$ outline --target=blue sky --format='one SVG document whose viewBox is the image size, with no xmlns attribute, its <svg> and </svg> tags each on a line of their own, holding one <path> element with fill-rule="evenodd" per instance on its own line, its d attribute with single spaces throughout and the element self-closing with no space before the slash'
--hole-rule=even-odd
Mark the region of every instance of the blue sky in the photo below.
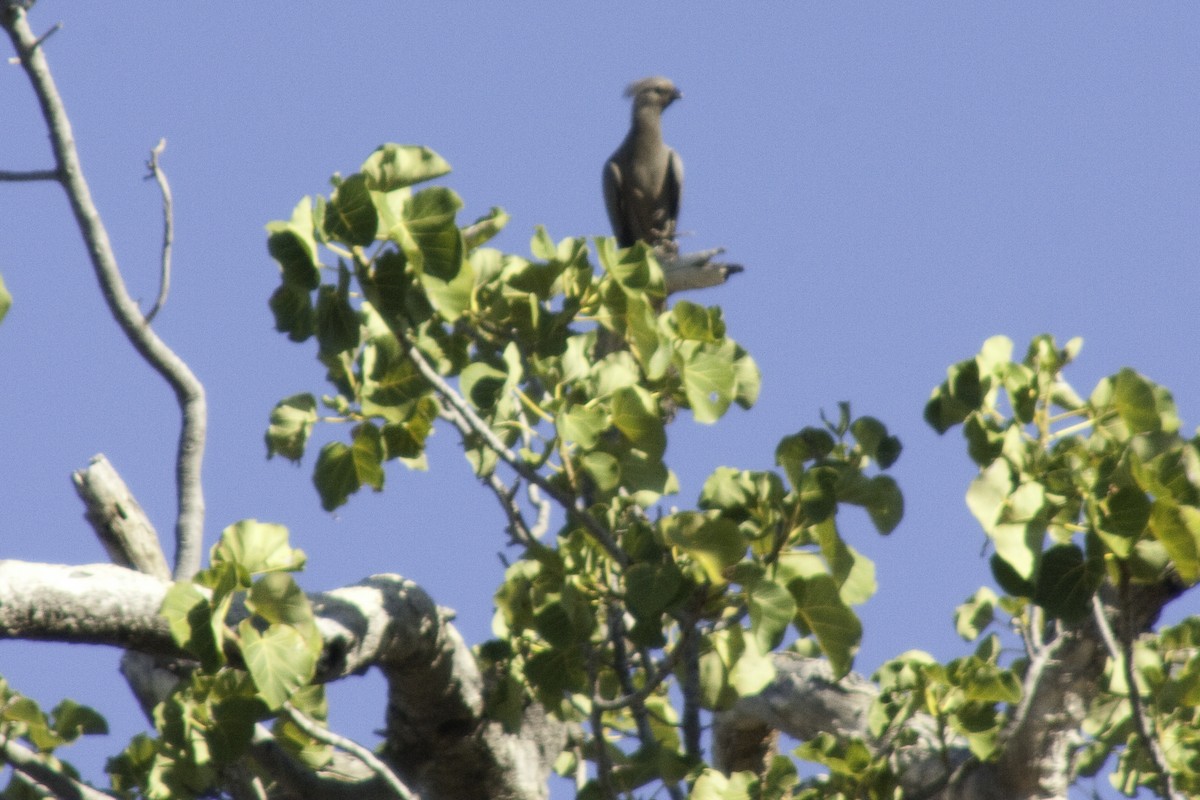
<svg viewBox="0 0 1200 800">
<path fill-rule="evenodd" d="M 708 428 L 681 418 L 673 427 L 667 459 L 682 479 L 681 507 L 692 504 L 704 478 L 715 466 L 770 468 L 775 442 L 846 401 L 887 423 L 906 448 L 893 471 L 906 495 L 906 519 L 890 538 L 877 537 L 862 514 L 841 520 L 852 544 L 877 562 L 880 591 L 861 611 L 866 631 L 857 668 L 868 673 L 888 657 L 918 647 L 944 659 L 966 651 L 951 626 L 953 607 L 989 579 L 981 532 L 961 500 L 974 471 L 957 432 L 939 438 L 921 419 L 923 404 L 949 363 L 971 356 L 994 333 L 1013 337 L 1019 353 L 1038 332 L 1086 340 L 1078 365 L 1066 374 L 1081 393 L 1126 364 L 1173 390 L 1188 431 L 1200 421 L 1196 302 L 1200 292 L 1200 7 L 1189 4 L 644 4 L 257 4 L 42 3 L 31 12 L 36 31 L 64 22 L 45 47 L 73 121 L 83 162 L 133 294 L 150 303 L 157 291 L 160 200 L 142 165 L 160 136 L 177 203 L 173 294 L 155 325 L 207 385 L 211 417 L 205 472 L 209 535 L 246 516 L 283 523 L 311 559 L 302 583 L 312 591 L 351 583 L 375 572 L 400 572 L 458 611 L 460 628 L 471 643 L 487 638 L 503 540 L 498 507 L 474 484 L 448 430 L 437 435 L 427 475 L 390 469 L 384 494 L 357 496 L 334 516 L 323 513 L 309 481 L 311 467 L 266 460 L 261 436 L 273 402 L 296 391 L 323 391 L 314 351 L 274 333 L 266 301 L 277 280 L 262 227 L 386 141 L 429 144 L 455 167 L 444 181 L 464 197 L 466 221 L 500 204 L 513 218 L 497 246 L 523 255 L 537 223 L 556 236 L 606 234 L 599 168 L 628 128 L 624 85 L 647 74 L 668 74 L 686 95 L 665 113 L 665 138 L 682 154 L 687 174 L 680 224 L 690 249 L 722 245 L 748 270 L 727 286 L 691 298 L 723 306 L 731 334 L 757 358 L 765 377 L 759 405 Z M 97 452 L 107 453 L 162 532 L 171 531 L 177 414 L 171 395 L 133 355 L 104 309 L 64 200 L 53 185 L 0 185 L 0 271 L 16 302 L 0 329 L 0 508 L 0 557 L 78 564 L 106 559 L 81 516 L 68 476 Z M 75 748 L 89 776 L 142 725 L 105 649 L 0 642 L 0 674 L 48 706 L 65 694 L 101 709 L 117 733 L 108 744 Z M 0 169 L 49 167 L 43 128 L 24 75 L 8 63 L 0 69 Z M 364 738 L 381 720 L 380 683 L 367 676 L 334 689 L 334 723 Z"/>
</svg>

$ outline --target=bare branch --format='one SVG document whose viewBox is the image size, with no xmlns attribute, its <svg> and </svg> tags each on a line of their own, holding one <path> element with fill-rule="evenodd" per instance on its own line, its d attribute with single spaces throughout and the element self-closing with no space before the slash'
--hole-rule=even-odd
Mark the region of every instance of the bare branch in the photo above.
<svg viewBox="0 0 1200 800">
<path fill-rule="evenodd" d="M 318 724 L 289 703 L 284 705 L 284 710 L 290 720 L 303 731 L 316 740 L 346 752 L 357 758 L 375 773 L 401 800 L 414 800 L 414 795 L 387 766 L 368 749 L 348 738 L 338 735 Z"/>
<path fill-rule="evenodd" d="M 0 733 L 0 761 L 12 766 L 15 772 L 31 781 L 40 790 L 45 790 L 54 797 L 69 800 L 111 800 L 112 795 L 97 790 L 71 777 L 59 767 L 53 764 L 44 757 Z"/>
<path fill-rule="evenodd" d="M 147 166 L 151 173 L 146 177 L 155 179 L 161 191 L 163 204 L 164 226 L 161 262 L 161 270 L 160 291 L 153 307 L 145 316 L 145 322 L 148 326 L 164 305 L 169 291 L 171 271 L 171 256 L 173 241 L 173 198 L 167 178 L 159 164 L 159 158 L 165 149 L 166 143 L 165 139 L 161 139 L 152 150 Z"/>
<path fill-rule="evenodd" d="M 37 38 L 30 31 L 24 7 L 10 3 L 0 17 L 37 96 L 49 133 L 59 175 L 87 249 L 97 279 L 111 314 L 139 355 L 171 386 L 181 411 L 182 421 L 176 461 L 176 486 L 178 511 L 176 525 L 175 578 L 188 578 L 199 570 L 203 538 L 204 504 L 201 482 L 201 466 L 205 444 L 206 404 L 203 387 L 187 366 L 146 324 L 142 313 L 127 291 L 105 227 L 93 201 L 77 152 L 70 122 Z"/>
<path fill-rule="evenodd" d="M 131 568 L 165 581 L 170 579 L 170 573 L 156 531 L 141 507 L 119 475 L 103 455 L 96 455 L 87 467 L 72 474 L 76 490 L 86 507 L 85 515 L 113 562 L 118 565 Z"/>
<path fill-rule="evenodd" d="M 51 169 L 47 170 L 16 171 L 0 170 L 0 182 L 26 182 L 49 181 L 58 182 L 62 178 L 58 171 Z"/>
</svg>

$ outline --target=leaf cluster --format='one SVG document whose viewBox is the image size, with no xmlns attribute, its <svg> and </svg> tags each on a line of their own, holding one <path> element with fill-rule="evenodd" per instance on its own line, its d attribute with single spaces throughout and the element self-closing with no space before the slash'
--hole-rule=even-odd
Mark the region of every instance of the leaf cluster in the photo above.
<svg viewBox="0 0 1200 800">
<path fill-rule="evenodd" d="M 62 700 L 48 713 L 41 708 L 36 701 L 15 691 L 4 678 L 0 676 L 0 741 L 19 741 L 28 745 L 49 768 L 76 780 L 80 779 L 78 772 L 69 764 L 58 759 L 54 754 L 57 749 L 75 742 L 83 735 L 103 735 L 108 733 L 107 721 L 95 710 L 69 699 Z M 0 796 L 6 800 L 21 800 L 35 796 L 28 784 L 14 774 Z M 4 764 L 3 750 L 0 750 L 0 767 Z"/>
<path fill-rule="evenodd" d="M 1012 360 L 1012 342 L 1002 336 L 989 339 L 977 356 L 949 367 L 947 380 L 934 390 L 924 415 L 939 433 L 961 424 L 969 453 L 981 470 L 967 492 L 967 502 L 995 550 L 990 562 L 995 580 L 1011 596 L 1028 600 L 1056 618 L 1075 622 L 1090 612 L 1092 596 L 1107 577 L 1112 583 L 1161 581 L 1168 574 L 1191 586 L 1200 575 L 1200 439 L 1183 437 L 1171 393 L 1128 368 L 1102 380 L 1085 401 L 1060 375 L 1082 346 L 1077 338 L 1060 349 L 1048 335 L 1033 340 L 1023 361 Z"/>
<path fill-rule="evenodd" d="M 463 202 L 448 188 L 416 185 L 445 174 L 450 167 L 427 148 L 385 144 L 352 176 L 335 179 L 331 196 L 302 199 L 289 221 L 268 225 L 268 249 L 279 265 L 281 283 L 271 301 L 278 329 L 297 342 L 314 339 L 332 391 L 321 399 L 329 421 L 349 423 L 349 437 L 323 445 L 313 475 L 324 506 L 332 510 L 365 484 L 381 490 L 387 460 L 425 468 L 424 441 L 443 421 L 457 431 L 472 470 L 499 496 L 518 552 L 496 594 L 495 639 L 478 650 L 491 678 L 490 714 L 514 728 L 531 698 L 562 718 L 589 723 L 593 739 L 559 766 L 571 772 L 581 758 L 597 763 L 597 777 L 580 786 L 581 796 L 631 791 L 657 780 L 671 785 L 700 770 L 698 715 L 760 691 L 775 675 L 770 653 L 784 645 L 828 656 L 839 676 L 848 671 L 862 634 L 853 608 L 875 592 L 874 565 L 843 539 L 836 521 L 839 507 L 860 506 L 881 533 L 891 532 L 903 514 L 901 491 L 885 471 L 900 454 L 900 442 L 874 417 L 854 417 L 843 403 L 838 418 L 783 438 L 776 451 L 776 472 L 719 467 L 704 483 L 695 510 L 652 509 L 679 485 L 666 461 L 668 425 L 684 411 L 703 424 L 716 422 L 732 405 L 751 406 L 761 380 L 752 357 L 729 336 L 720 310 L 684 301 L 665 307 L 663 274 L 653 252 L 642 244 L 619 250 L 609 238 L 555 240 L 538 228 L 526 258 L 483 246 L 508 220 L 499 208 L 466 226 L 456 221 Z M 302 392 L 278 403 L 267 434 L 268 453 L 300 460 L 319 417 L 316 396 Z"/>
<path fill-rule="evenodd" d="M 289 573 L 304 568 L 305 554 L 289 546 L 287 532 L 282 526 L 248 520 L 229 526 L 211 552 L 210 566 L 190 581 L 180 581 L 169 589 L 161 608 L 177 644 L 195 660 L 195 665 L 179 665 L 185 677 L 152 712 L 157 736 L 138 735 L 120 756 L 110 760 L 108 768 L 115 790 L 151 798 L 184 798 L 202 796 L 220 783 L 221 771 L 245 755 L 259 723 L 275 718 L 274 737 L 305 764 L 317 769 L 330 759 L 330 749 L 301 730 L 281 710 L 298 713 L 324 723 L 327 708 L 322 686 L 311 685 L 323 644 L 306 596 Z"/>
</svg>

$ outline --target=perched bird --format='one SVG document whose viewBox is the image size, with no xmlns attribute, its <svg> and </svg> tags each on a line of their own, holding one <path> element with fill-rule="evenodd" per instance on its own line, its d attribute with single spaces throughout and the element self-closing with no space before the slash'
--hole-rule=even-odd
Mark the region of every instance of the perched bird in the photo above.
<svg viewBox="0 0 1200 800">
<path fill-rule="evenodd" d="M 683 94 L 666 77 L 650 77 L 632 83 L 624 94 L 633 98 L 632 123 L 627 136 L 604 166 L 603 185 L 606 208 L 618 245 L 627 248 L 640 239 L 655 248 L 663 248 L 672 253 L 677 251 L 674 241 L 683 183 L 683 166 L 679 155 L 662 141 L 661 119 L 662 111 Z"/>
</svg>

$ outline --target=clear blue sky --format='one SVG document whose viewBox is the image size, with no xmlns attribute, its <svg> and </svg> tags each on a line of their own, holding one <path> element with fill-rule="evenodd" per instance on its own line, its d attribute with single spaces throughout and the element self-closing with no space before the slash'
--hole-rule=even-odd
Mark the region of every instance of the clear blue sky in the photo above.
<svg viewBox="0 0 1200 800">
<path fill-rule="evenodd" d="M 1067 375 L 1083 394 L 1101 377 L 1129 364 L 1173 390 L 1188 430 L 1200 422 L 1200 319 L 1200 7 L 1194 4 L 940 3 L 915 5 L 454 3 L 243 4 L 65 3 L 42 0 L 31 13 L 36 31 L 63 20 L 46 51 L 73 120 L 88 177 L 134 295 L 151 302 L 157 290 L 158 194 L 143 178 L 146 154 L 161 136 L 176 201 L 177 233 L 172 296 L 155 325 L 208 386 L 211 415 L 205 473 L 210 537 L 245 516 L 284 523 L 311 560 L 303 585 L 317 591 L 387 571 L 416 579 L 441 604 L 456 608 L 467 641 L 486 639 L 504 535 L 498 508 L 473 482 L 448 430 L 437 435 L 428 475 L 391 469 L 384 494 L 357 496 L 335 516 L 321 512 L 305 466 L 266 461 L 262 435 L 273 402 L 296 391 L 324 391 L 313 350 L 274 334 L 266 300 L 277 281 L 262 227 L 386 141 L 429 144 L 456 168 L 445 181 L 465 197 L 467 221 L 499 204 L 513 216 L 498 246 L 523 254 L 536 223 L 556 237 L 607 233 L 599 170 L 629 124 L 625 83 L 648 74 L 668 74 L 686 95 L 665 114 L 665 136 L 686 161 L 682 224 L 688 249 L 722 245 L 748 272 L 694 299 L 723 306 L 731 333 L 756 357 L 765 376 L 760 404 L 711 428 L 679 419 L 666 456 L 684 485 L 677 504 L 690 505 L 713 467 L 770 468 L 775 442 L 845 401 L 889 424 L 906 448 L 894 472 L 906 495 L 907 517 L 890 539 L 879 538 L 860 514 L 842 520 L 852 544 L 878 562 L 880 592 L 861 612 L 867 630 L 857 668 L 868 673 L 889 656 L 918 647 L 945 659 L 967 650 L 952 632 L 952 608 L 989 579 L 980 531 L 961 499 L 973 472 L 957 432 L 940 438 L 921 421 L 922 406 L 949 363 L 973 355 L 988 335 L 1007 333 L 1022 348 L 1038 332 L 1086 340 L 1079 365 Z M 134 356 L 104 309 L 60 191 L 49 185 L 0 185 L 0 271 L 16 302 L 0 329 L 0 557 L 76 564 L 104 560 L 68 480 L 96 452 L 108 454 L 163 533 L 171 531 L 177 414 L 171 395 Z M 117 734 L 108 743 L 71 750 L 89 776 L 143 724 L 115 670 L 117 653 L 85 647 L 0 643 L 0 674 L 48 706 L 65 694 L 101 709 Z M 0 169 L 50 167 L 44 132 L 25 78 L 14 65 L 0 67 Z M 334 724 L 364 738 L 382 720 L 381 682 L 368 676 L 334 688 Z"/>
</svg>

